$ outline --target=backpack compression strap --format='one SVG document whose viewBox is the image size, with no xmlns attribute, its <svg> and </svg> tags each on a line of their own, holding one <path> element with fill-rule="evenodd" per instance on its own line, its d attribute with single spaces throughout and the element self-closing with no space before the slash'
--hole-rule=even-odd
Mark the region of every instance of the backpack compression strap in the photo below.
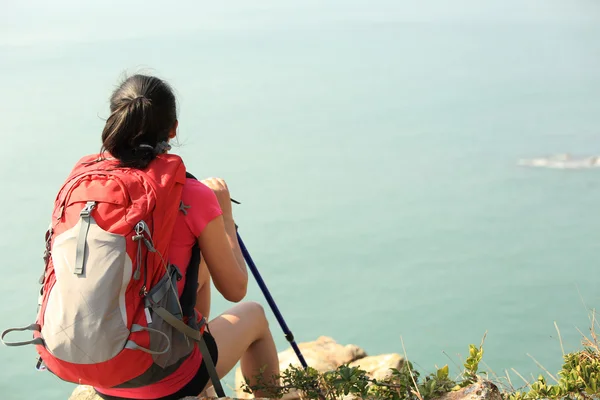
<svg viewBox="0 0 600 400">
<path fill-rule="evenodd" d="M 224 392 L 214 364 L 212 358 L 200 331 L 192 328 L 176 317 L 164 308 L 154 304 L 152 306 L 153 311 L 174 328 L 188 337 L 197 342 L 214 388 L 219 398 L 226 397 Z M 203 317 L 200 326 L 206 325 L 206 321 Z"/>
</svg>

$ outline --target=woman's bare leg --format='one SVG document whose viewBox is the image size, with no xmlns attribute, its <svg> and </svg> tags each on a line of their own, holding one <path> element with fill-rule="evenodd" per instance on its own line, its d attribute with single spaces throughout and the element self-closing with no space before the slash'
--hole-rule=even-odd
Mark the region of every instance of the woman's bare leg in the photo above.
<svg viewBox="0 0 600 400">
<path fill-rule="evenodd" d="M 279 362 L 277 352 L 263 308 L 260 304 L 253 302 L 245 302 L 237 305 L 216 318 L 209 323 L 209 330 L 215 339 L 219 353 L 216 367 L 219 377 L 223 377 L 240 361 L 243 375 L 249 379 L 251 385 L 256 383 L 255 377 L 260 374 L 264 367 L 263 382 L 268 383 L 274 383 L 272 377 L 279 374 Z M 269 392 L 261 391 L 255 391 L 255 397 L 267 397 Z"/>
</svg>

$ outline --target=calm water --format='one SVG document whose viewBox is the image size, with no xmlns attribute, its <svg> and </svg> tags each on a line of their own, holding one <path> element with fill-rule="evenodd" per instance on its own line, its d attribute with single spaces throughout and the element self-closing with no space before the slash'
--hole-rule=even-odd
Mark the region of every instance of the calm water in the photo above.
<svg viewBox="0 0 600 400">
<path fill-rule="evenodd" d="M 518 159 L 568 152 L 583 156 L 600 153 L 600 6 L 594 1 L 491 1 L 429 2 L 427 6 L 401 1 L 274 2 L 234 3 L 223 6 L 186 2 L 170 16 L 164 6 L 103 2 L 101 8 L 63 1 L 2 5 L 9 11 L 0 28 L 0 129 L 4 147 L 0 161 L 2 226 L 0 230 L 0 328 L 31 323 L 35 316 L 43 237 L 57 188 L 80 155 L 98 150 L 109 94 L 123 71 L 149 70 L 167 79 L 177 90 L 180 107 L 180 146 L 176 149 L 196 176 L 223 176 L 242 205 L 235 208 L 240 231 L 298 341 L 329 335 L 340 342 L 359 344 L 371 354 L 402 351 L 401 337 L 411 358 L 426 370 L 460 360 L 469 343 L 478 343 L 487 330 L 485 362 L 498 374 L 513 367 L 524 375 L 539 374 L 530 354 L 551 371 L 559 370 L 561 351 L 553 323 L 558 322 L 566 349 L 575 350 L 588 325 L 586 307 L 600 307 L 598 245 L 600 182 L 599 170 L 528 169 L 515 166 Z M 34 348 L 1 348 L 0 353 L 2 399 L 65 399 L 74 387 L 34 370 Z M 253 281 L 248 298 L 266 303 Z M 286 344 L 274 319 L 272 323 L 279 350 Z M 230 306 L 218 297 L 214 301 L 214 315 Z"/>
</svg>

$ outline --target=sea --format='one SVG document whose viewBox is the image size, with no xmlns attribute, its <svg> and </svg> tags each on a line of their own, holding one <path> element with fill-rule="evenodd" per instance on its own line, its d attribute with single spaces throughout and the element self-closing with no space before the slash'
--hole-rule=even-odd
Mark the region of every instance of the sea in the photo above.
<svg viewBox="0 0 600 400">
<path fill-rule="evenodd" d="M 0 329 L 29 324 L 35 320 L 45 231 L 59 187 L 79 157 L 99 150 L 111 92 L 125 76 L 139 72 L 157 75 L 175 87 L 179 110 L 179 133 L 172 151 L 183 157 L 189 170 L 198 177 L 223 177 L 240 204 L 233 209 L 239 231 L 273 297 L 298 342 L 308 342 L 327 335 L 342 344 L 356 344 L 372 355 L 396 352 L 409 358 L 423 374 L 447 364 L 455 377 L 472 344 L 480 345 L 485 336 L 482 370 L 519 388 L 523 380 L 561 369 L 563 353 L 580 349 L 582 336 L 590 333 L 592 311 L 600 305 L 600 168 L 550 168 L 521 166 L 520 160 L 569 154 L 576 159 L 600 154 L 600 3 L 594 0 L 432 0 L 425 2 L 402 0 L 271 0 L 215 2 L 184 0 L 176 2 L 39 0 L 18 2 L 2 1 L 0 32 L 0 211 Z M 75 386 L 34 368 L 37 356 L 33 347 L 0 347 L 0 399 L 30 399 L 66 400 Z M 286 350 L 288 342 L 252 276 L 247 299 L 264 304 L 278 350 Z M 213 317 L 233 306 L 213 290 Z M 234 386 L 232 373 L 223 380 L 228 387 Z"/>
</svg>

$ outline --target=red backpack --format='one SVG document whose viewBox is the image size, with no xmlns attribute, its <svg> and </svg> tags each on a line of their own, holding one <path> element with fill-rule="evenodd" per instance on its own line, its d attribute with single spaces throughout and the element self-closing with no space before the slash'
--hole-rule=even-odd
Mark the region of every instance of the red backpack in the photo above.
<svg viewBox="0 0 600 400">
<path fill-rule="evenodd" d="M 186 169 L 180 157 L 169 154 L 160 154 L 143 170 L 119 167 L 117 160 L 102 158 L 98 155 L 87 156 L 80 160 L 61 188 L 56 199 L 50 227 L 46 234 L 45 265 L 36 323 L 24 328 L 13 328 L 2 332 L 2 338 L 11 331 L 33 330 L 33 340 L 5 344 L 11 346 L 34 344 L 39 355 L 38 369 L 45 368 L 65 381 L 105 388 L 128 388 L 144 386 L 158 381 L 175 371 L 193 350 L 194 342 L 198 343 L 216 389 L 222 392 L 212 361 L 202 338 L 205 322 L 203 318 L 198 325 L 193 306 L 184 312 L 179 301 L 176 282 L 183 278 L 178 268 L 169 263 L 169 248 L 176 218 L 180 209 L 182 189 L 186 179 Z"/>
</svg>

